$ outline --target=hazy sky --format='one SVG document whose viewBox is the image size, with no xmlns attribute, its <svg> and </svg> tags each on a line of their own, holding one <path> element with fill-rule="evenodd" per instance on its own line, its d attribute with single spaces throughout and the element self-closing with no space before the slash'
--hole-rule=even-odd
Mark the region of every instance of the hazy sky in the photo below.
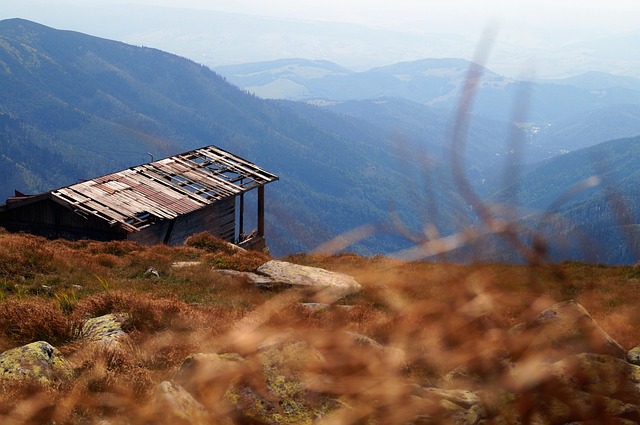
<svg viewBox="0 0 640 425">
<path fill-rule="evenodd" d="M 47 6 L 64 7 L 65 4 L 89 7 L 93 5 L 136 4 L 205 9 L 298 19 L 347 22 L 404 30 L 417 30 L 455 33 L 477 31 L 490 20 L 497 22 L 506 34 L 522 33 L 523 40 L 529 37 L 532 42 L 548 36 L 549 31 L 561 30 L 564 38 L 573 31 L 581 32 L 591 31 L 597 34 L 630 31 L 640 28 L 640 0 L 573 0 L 569 1 L 555 0 L 455 0 L 438 1 L 418 0 L 234 0 L 112 0 L 47 0 Z M 0 0 L 0 3 L 19 2 L 22 0 Z"/>
<path fill-rule="evenodd" d="M 546 0 L 457 0 L 437 1 L 415 0 L 288 0 L 182 0 L 178 3 L 174 0 L 110 0 L 109 3 L 129 3 L 232 11 L 236 12 L 308 19 L 336 20 L 353 22 L 384 23 L 391 19 L 411 20 L 432 14 L 445 12 L 463 15 L 468 11 L 482 18 L 502 16 L 509 18 L 549 17 L 553 13 L 571 11 L 571 16 L 560 17 L 569 25 L 583 19 L 598 23 L 606 14 L 610 17 L 617 16 L 618 21 L 637 22 L 637 15 L 629 15 L 640 12 L 640 3 L 636 0 L 582 0 L 578 1 Z M 104 4 L 105 0 L 64 0 L 59 3 L 87 4 Z"/>
<path fill-rule="evenodd" d="M 624 64 L 639 52 L 633 51 L 636 37 L 640 38 L 640 0 L 591 0 L 573 1 L 551 0 L 454 0 L 439 1 L 419 0 L 111 0 L 0 0 L 0 18 L 21 17 L 62 29 L 70 29 L 136 44 L 147 45 L 187 56 L 213 66 L 229 63 L 276 59 L 280 57 L 302 56 L 311 59 L 329 59 L 347 66 L 356 66 L 358 61 L 354 56 L 362 52 L 361 67 L 414 59 L 431 55 L 435 57 L 452 56 L 470 58 L 484 27 L 490 22 L 498 31 L 493 59 L 502 72 L 518 72 L 519 62 L 536 61 L 542 74 L 567 74 L 589 70 L 602 70 L 626 74 L 636 73 L 636 64 Z M 362 31 L 355 35 L 338 33 L 332 28 L 308 27 L 324 33 L 305 34 L 293 32 L 276 34 L 273 27 L 262 33 L 260 28 L 231 28 L 228 43 L 215 45 L 211 31 L 193 27 L 190 22 L 161 21 L 167 30 L 162 34 L 162 27 L 144 28 L 139 23 L 154 12 L 145 10 L 143 15 L 130 19 L 124 23 L 96 15 L 95 11 L 130 4 L 229 12 L 294 20 L 350 23 L 407 34 L 427 36 L 415 42 L 406 38 L 395 38 L 384 45 L 379 44 L 384 38 L 364 40 Z M 576 42 L 589 42 L 600 38 L 632 34 L 631 38 L 603 46 L 591 56 L 581 46 L 573 49 L 570 56 L 559 50 Z M 451 35 L 456 37 L 434 38 L 430 34 Z M 338 38 L 345 35 L 345 49 Z M 545 52 L 554 50 L 555 56 L 545 56 Z M 272 52 L 268 40 L 274 40 Z M 615 51 L 615 57 L 609 55 L 609 51 Z M 420 43 L 425 48 L 415 48 Z"/>
</svg>

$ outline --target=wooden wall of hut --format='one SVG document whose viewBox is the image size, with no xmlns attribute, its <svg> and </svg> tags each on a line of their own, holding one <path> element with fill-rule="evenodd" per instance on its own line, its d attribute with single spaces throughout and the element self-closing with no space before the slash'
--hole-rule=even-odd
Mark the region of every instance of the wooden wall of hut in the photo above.
<svg viewBox="0 0 640 425">
<path fill-rule="evenodd" d="M 235 219 L 235 198 L 232 197 L 221 201 L 179 217 L 174 220 L 163 220 L 129 235 L 127 239 L 146 245 L 151 245 L 159 243 L 166 243 L 170 245 L 181 245 L 190 236 L 196 233 L 207 231 L 228 242 L 234 242 L 236 226 Z"/>
<path fill-rule="evenodd" d="M 44 199 L 4 211 L 0 215 L 0 226 L 14 232 L 26 232 L 46 237 L 51 239 L 62 238 L 73 240 L 86 239 L 100 240 L 102 241 L 123 239 L 127 237 L 123 231 L 116 227 L 109 226 L 107 222 L 91 215 L 81 215 L 49 199 Z"/>
</svg>

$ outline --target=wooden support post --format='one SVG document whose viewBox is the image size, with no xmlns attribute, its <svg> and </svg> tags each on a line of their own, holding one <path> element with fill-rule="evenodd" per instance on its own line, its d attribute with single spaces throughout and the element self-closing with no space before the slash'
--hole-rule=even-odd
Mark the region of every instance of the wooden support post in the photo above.
<svg viewBox="0 0 640 425">
<path fill-rule="evenodd" d="M 240 193 L 239 208 L 239 222 L 238 239 L 240 239 L 244 232 L 244 193 Z"/>
<path fill-rule="evenodd" d="M 264 211 L 265 213 L 264 204 L 264 186 L 259 186 L 258 189 L 258 228 L 257 230 L 258 236 L 263 237 L 264 235 Z"/>
<path fill-rule="evenodd" d="M 169 244 L 175 224 L 176 220 L 175 218 L 170 220 L 168 225 L 167 230 L 163 239 L 163 244 Z"/>
</svg>

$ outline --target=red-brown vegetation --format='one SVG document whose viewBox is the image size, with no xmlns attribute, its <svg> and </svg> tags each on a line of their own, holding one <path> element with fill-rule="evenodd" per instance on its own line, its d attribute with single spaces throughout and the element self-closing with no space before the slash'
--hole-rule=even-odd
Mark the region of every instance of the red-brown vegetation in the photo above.
<svg viewBox="0 0 640 425">
<path fill-rule="evenodd" d="M 573 299 L 581 303 L 612 337 L 627 349 L 640 342 L 634 325 L 640 317 L 636 307 L 640 301 L 640 274 L 636 267 L 610 267 L 573 263 L 531 267 L 511 265 L 465 265 L 403 262 L 380 257 L 366 258 L 353 255 L 295 255 L 285 260 L 351 274 L 364 286 L 362 291 L 328 307 L 307 306 L 302 294 L 288 291 L 273 293 L 246 285 L 223 283 L 211 269 L 224 268 L 252 271 L 268 259 L 267 255 L 233 250 L 204 235 L 197 235 L 185 247 L 145 247 L 129 242 L 48 241 L 30 236 L 1 233 L 0 238 L 0 269 L 2 296 L 0 302 L 0 351 L 38 340 L 45 340 L 58 347 L 75 365 L 76 379 L 49 388 L 28 382 L 3 384 L 0 388 L 0 423 L 97 423 L 104 418 L 116 423 L 171 423 L 172 417 L 160 415 L 152 403 L 157 384 L 172 377 L 183 360 L 191 353 L 240 353 L 249 362 L 233 380 L 262 390 L 235 394 L 254 401 L 268 387 L 282 398 L 299 395 L 301 390 L 283 378 L 279 388 L 252 363 L 262 348 L 284 338 L 313 346 L 289 372 L 305 381 L 305 407 L 314 401 L 311 393 L 337 400 L 325 414 L 327 423 L 406 423 L 420 417 L 438 418 L 439 407 L 417 403 L 412 385 L 448 387 L 463 381 L 471 388 L 494 388 L 504 384 L 507 373 L 502 362 L 511 327 L 535 315 L 554 302 Z M 77 341 L 78 327 L 84 319 L 109 313 L 127 313 L 131 318 L 124 324 L 134 349 L 101 354 Z M 240 423 L 249 419 L 225 411 L 219 399 L 206 408 Z M 504 405 L 517 412 L 513 400 L 483 400 L 487 407 Z M 196 261 L 201 263 L 178 269 L 171 266 L 176 261 Z M 366 336 L 381 344 L 384 349 L 354 334 Z M 158 271 L 158 276 L 144 273 L 151 267 Z M 488 412 L 499 417 L 506 412 Z M 396 349 L 398 356 L 388 354 Z"/>
</svg>

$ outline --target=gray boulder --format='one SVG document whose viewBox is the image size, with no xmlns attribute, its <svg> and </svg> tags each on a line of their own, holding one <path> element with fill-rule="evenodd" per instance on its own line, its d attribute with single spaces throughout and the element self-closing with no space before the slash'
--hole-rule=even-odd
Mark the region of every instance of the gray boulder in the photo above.
<svg viewBox="0 0 640 425">
<path fill-rule="evenodd" d="M 293 264 L 286 262 L 275 260 L 271 260 L 258 268 L 257 272 L 266 276 L 276 282 L 281 283 L 296 288 L 308 290 L 314 294 L 314 297 L 317 301 L 330 303 L 346 296 L 360 291 L 361 285 L 352 277 L 344 274 L 333 272 L 318 268 Z"/>
</svg>

